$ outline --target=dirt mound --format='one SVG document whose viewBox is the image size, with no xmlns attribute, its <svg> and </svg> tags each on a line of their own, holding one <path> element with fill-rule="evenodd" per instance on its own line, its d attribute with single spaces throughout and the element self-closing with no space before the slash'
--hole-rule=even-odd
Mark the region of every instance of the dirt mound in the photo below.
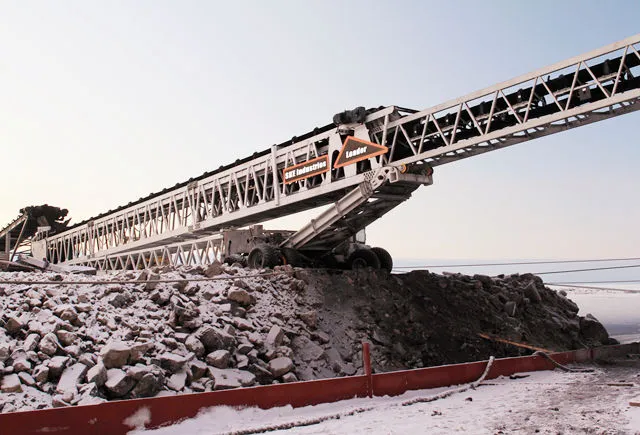
<svg viewBox="0 0 640 435">
<path fill-rule="evenodd" d="M 540 279 L 530 274 L 491 278 L 485 276 L 437 275 L 422 270 L 396 276 L 377 271 L 332 272 L 278 267 L 273 271 L 257 271 L 217 264 L 210 267 L 125 272 L 100 278 L 111 282 L 100 284 L 85 283 L 95 277 L 57 275 L 49 273 L 0 273 L 0 280 L 49 281 L 53 284 L 0 284 L 0 408 L 5 412 L 55 406 L 97 403 L 108 400 L 216 390 L 262 384 L 361 374 L 361 341 L 372 342 L 373 369 L 377 372 L 476 360 L 494 356 L 520 355 L 531 351 L 479 337 L 478 332 L 551 350 L 564 350 L 609 343 L 608 335 L 597 319 L 577 317 L 578 307 L 564 296 L 545 287 Z M 64 281 L 77 281 L 80 285 L 67 285 Z M 209 276 L 216 280 L 197 281 Z"/>
<path fill-rule="evenodd" d="M 320 314 L 320 327 L 331 331 L 335 342 L 346 349 L 357 341 L 349 339 L 355 335 L 359 339 L 368 339 L 375 345 L 374 358 L 374 370 L 382 371 L 485 359 L 492 355 L 497 357 L 530 354 L 529 350 L 483 338 L 477 334 L 483 334 L 554 351 L 566 350 L 613 343 L 603 326 L 591 316 L 579 317 L 577 305 L 560 293 L 545 287 L 541 278 L 528 274 L 496 277 L 434 274 L 426 271 L 414 271 L 406 274 L 388 276 L 378 273 L 346 273 L 334 275 L 298 272 L 308 282 L 306 294 L 310 298 L 321 298 L 316 304 Z"/>
</svg>

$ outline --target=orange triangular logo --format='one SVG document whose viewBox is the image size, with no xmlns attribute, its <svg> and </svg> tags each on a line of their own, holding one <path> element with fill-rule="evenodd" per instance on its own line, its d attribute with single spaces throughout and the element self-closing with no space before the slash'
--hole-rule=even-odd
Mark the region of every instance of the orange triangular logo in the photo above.
<svg viewBox="0 0 640 435">
<path fill-rule="evenodd" d="M 384 154 L 388 151 L 388 147 L 380 145 L 361 139 L 350 136 L 349 135 L 344 142 L 341 150 L 334 164 L 334 168 L 337 168 L 345 166 L 367 159 Z"/>
</svg>

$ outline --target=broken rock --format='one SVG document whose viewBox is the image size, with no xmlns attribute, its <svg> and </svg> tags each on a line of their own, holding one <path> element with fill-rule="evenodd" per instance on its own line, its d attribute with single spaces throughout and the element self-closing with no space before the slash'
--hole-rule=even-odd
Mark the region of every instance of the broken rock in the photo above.
<svg viewBox="0 0 640 435">
<path fill-rule="evenodd" d="M 207 351 L 209 352 L 220 349 L 225 349 L 230 350 L 235 346 L 236 340 L 233 336 L 218 328 L 210 326 L 203 326 L 194 334 L 202 343 Z"/>
<path fill-rule="evenodd" d="M 269 362 L 269 369 L 273 376 L 277 378 L 291 371 L 294 366 L 293 362 L 290 358 L 284 357 L 279 357 L 274 359 Z"/>
<path fill-rule="evenodd" d="M 5 328 L 9 334 L 14 335 L 18 333 L 23 327 L 24 326 L 22 322 L 16 317 L 15 316 L 11 316 L 11 318 L 10 316 L 6 322 L 5 327 Z"/>
<path fill-rule="evenodd" d="M 98 363 L 88 370 L 87 375 L 87 383 L 95 383 L 99 387 L 103 386 L 107 379 L 107 370 L 103 363 Z"/>
<path fill-rule="evenodd" d="M 37 383 L 36 382 L 32 376 L 26 372 L 21 372 L 17 374 L 22 384 L 29 386 L 33 386 Z"/>
<path fill-rule="evenodd" d="M 37 349 L 38 344 L 40 340 L 40 336 L 38 334 L 32 333 L 34 334 L 29 334 L 23 343 L 23 349 L 28 352 L 29 351 L 33 351 Z"/>
<path fill-rule="evenodd" d="M 31 369 L 31 363 L 25 358 L 20 358 L 15 360 L 14 359 L 13 366 L 14 372 L 18 373 L 19 372 L 23 372 L 32 370 Z"/>
<path fill-rule="evenodd" d="M 536 303 L 540 303 L 542 300 L 541 296 L 536 287 L 534 281 L 531 281 L 529 284 L 524 287 L 524 294 L 531 302 Z"/>
<path fill-rule="evenodd" d="M 608 343 L 609 336 L 606 330 L 602 324 L 591 314 L 587 314 L 585 317 L 580 319 L 580 334 L 586 339 L 594 343 L 600 344 L 604 344 Z"/>
<path fill-rule="evenodd" d="M 250 386 L 255 383 L 255 375 L 250 372 L 234 369 L 228 369 L 224 370 L 211 367 L 209 370 L 210 372 L 210 376 L 214 381 L 214 390 L 226 389 Z"/>
<path fill-rule="evenodd" d="M 251 296 L 246 290 L 237 288 L 232 288 L 228 293 L 227 298 L 232 301 L 237 302 L 238 304 L 246 306 L 251 304 L 253 302 L 253 298 Z"/>
<path fill-rule="evenodd" d="M 315 329 L 317 327 L 318 317 L 317 312 L 315 311 L 309 311 L 305 312 L 298 313 L 298 317 L 308 326 Z"/>
<path fill-rule="evenodd" d="M 51 356 L 55 354 L 60 346 L 57 337 L 52 333 L 47 333 L 42 339 L 39 344 L 39 350 L 45 354 Z"/>
<path fill-rule="evenodd" d="M 205 348 L 203 344 L 197 337 L 191 335 L 186 338 L 185 345 L 188 350 L 192 352 L 198 357 L 202 357 L 205 353 Z"/>
<path fill-rule="evenodd" d="M 131 396 L 135 398 L 152 397 L 162 390 L 165 378 L 161 371 L 152 371 L 143 375 L 137 383 L 131 392 Z"/>
<path fill-rule="evenodd" d="M 204 273 L 208 278 L 213 278 L 211 277 L 217 276 L 224 273 L 224 269 L 222 263 L 216 260 L 206 269 Z"/>
<path fill-rule="evenodd" d="M 197 359 L 193 359 L 195 360 L 190 361 L 188 365 L 191 371 L 193 380 L 197 380 L 201 378 L 206 375 L 208 369 L 206 363 L 203 362 Z"/>
<path fill-rule="evenodd" d="M 298 336 L 293 339 L 291 344 L 297 357 L 301 359 L 306 362 L 316 361 L 320 359 L 324 356 L 324 349 L 320 346 L 314 342 L 307 338 L 303 336 Z"/>
<path fill-rule="evenodd" d="M 507 301 L 504 305 L 504 309 L 505 313 L 511 317 L 514 317 L 516 312 L 516 302 L 512 301 Z"/>
<path fill-rule="evenodd" d="M 207 355 L 206 360 L 207 364 L 219 369 L 226 369 L 229 365 L 230 360 L 231 356 L 230 352 L 226 350 L 217 350 Z"/>
<path fill-rule="evenodd" d="M 172 353 L 167 352 L 159 356 L 161 367 L 171 372 L 171 373 L 175 373 L 181 370 L 184 365 L 188 362 L 188 358 Z"/>
<path fill-rule="evenodd" d="M 271 328 L 267 336 L 266 343 L 271 346 L 275 348 L 281 345 L 284 338 L 284 332 L 280 326 L 274 324 Z"/>
<path fill-rule="evenodd" d="M 77 393 L 77 385 L 82 381 L 84 377 L 87 372 L 87 367 L 83 364 L 77 363 L 64 370 L 56 388 L 56 392 L 64 395 L 65 393 L 70 392 L 73 394 Z"/>
<path fill-rule="evenodd" d="M 175 373 L 168 379 L 167 384 L 168 388 L 175 391 L 179 391 L 183 390 L 186 384 L 187 378 L 187 372 L 184 370 L 182 370 L 176 373 Z"/>
<path fill-rule="evenodd" d="M 59 378 L 63 372 L 63 371 L 70 359 L 68 356 L 55 356 L 48 361 L 47 365 L 49 369 L 49 380 L 54 380 Z"/>
<path fill-rule="evenodd" d="M 105 384 L 105 387 L 112 397 L 123 397 L 133 388 L 135 384 L 135 380 L 131 377 L 127 375 L 124 371 L 118 368 L 112 368 L 107 371 L 107 380 Z"/>
<path fill-rule="evenodd" d="M 131 347 L 120 341 L 115 341 L 108 344 L 99 352 L 102 357 L 104 366 L 108 369 L 121 367 L 127 364 L 131 353 Z"/>
<path fill-rule="evenodd" d="M 69 331 L 63 330 L 57 330 L 56 334 L 59 340 L 64 346 L 68 346 L 73 344 L 77 338 L 75 333 Z"/>
<path fill-rule="evenodd" d="M 22 388 L 19 376 L 16 374 L 8 374 L 10 375 L 5 375 L 0 383 L 0 391 L 3 393 L 17 393 L 22 392 Z"/>
<path fill-rule="evenodd" d="M 5 361 L 10 357 L 11 353 L 11 348 L 10 348 L 8 343 L 0 343 L 0 362 L 4 362 Z"/>
<path fill-rule="evenodd" d="M 298 380 L 295 374 L 291 372 L 284 374 L 282 377 L 283 382 L 286 383 L 297 382 Z"/>
<path fill-rule="evenodd" d="M 37 366 L 36 366 L 32 373 L 33 376 L 38 383 L 44 383 L 47 381 L 49 374 L 49 369 L 47 366 L 43 365 L 39 365 Z"/>
</svg>

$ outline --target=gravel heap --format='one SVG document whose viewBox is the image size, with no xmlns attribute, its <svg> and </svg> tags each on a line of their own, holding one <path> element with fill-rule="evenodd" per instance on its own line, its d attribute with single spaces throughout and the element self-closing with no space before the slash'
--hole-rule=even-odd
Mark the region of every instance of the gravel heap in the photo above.
<svg viewBox="0 0 640 435">
<path fill-rule="evenodd" d="M 541 279 L 532 275 L 487 276 L 437 275 L 422 270 L 394 276 L 380 271 L 317 271 L 280 266 L 271 271 L 256 271 L 217 263 L 207 268 L 157 269 L 153 271 L 128 271 L 98 277 L 111 283 L 66 285 L 64 281 L 87 282 L 97 277 L 45 273 L 0 273 L 0 280 L 47 281 L 55 284 L 0 284 L 0 412 L 100 403 L 107 400 L 149 397 L 235 388 L 263 384 L 362 374 L 360 342 L 373 342 L 372 363 L 375 372 L 485 359 L 494 356 L 518 355 L 530 351 L 477 336 L 480 332 L 552 350 L 563 350 L 613 343 L 603 326 L 592 316 L 578 317 L 578 307 L 564 295 L 544 286 Z M 188 281 L 206 277 L 217 279 L 212 281 Z"/>
</svg>

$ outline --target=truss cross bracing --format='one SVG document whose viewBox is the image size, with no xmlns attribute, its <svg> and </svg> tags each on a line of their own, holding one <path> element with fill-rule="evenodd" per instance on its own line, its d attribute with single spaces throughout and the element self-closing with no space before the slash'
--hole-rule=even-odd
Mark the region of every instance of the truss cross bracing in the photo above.
<svg viewBox="0 0 640 435">
<path fill-rule="evenodd" d="M 164 255 L 168 260 L 158 257 L 157 261 L 185 263 L 204 262 L 205 252 L 219 256 L 222 248 L 214 248 L 215 233 L 224 228 L 244 226 L 327 204 L 336 203 L 364 183 L 370 183 L 370 175 L 386 167 L 417 173 L 416 168 L 440 165 L 537 138 L 635 111 L 640 108 L 640 34 L 624 40 L 422 111 L 417 111 L 391 106 L 368 112 L 364 123 L 324 127 L 301 138 L 271 148 L 242 161 L 178 186 L 150 196 L 130 205 L 82 223 L 64 232 L 44 238 L 39 249 L 50 261 L 80 264 L 115 264 L 107 268 L 130 266 L 142 267 L 149 258 Z M 362 195 L 342 214 L 324 216 L 325 227 L 312 232 L 314 221 L 287 242 L 297 248 L 326 248 L 370 223 L 406 199 L 420 184 L 430 184 L 423 179 L 409 181 L 405 179 L 393 188 L 387 183 L 372 190 L 370 195 Z M 333 165 L 342 145 L 346 133 L 388 147 L 387 153 L 337 170 Z M 329 171 L 291 182 L 283 180 L 283 169 L 328 155 Z"/>
</svg>

